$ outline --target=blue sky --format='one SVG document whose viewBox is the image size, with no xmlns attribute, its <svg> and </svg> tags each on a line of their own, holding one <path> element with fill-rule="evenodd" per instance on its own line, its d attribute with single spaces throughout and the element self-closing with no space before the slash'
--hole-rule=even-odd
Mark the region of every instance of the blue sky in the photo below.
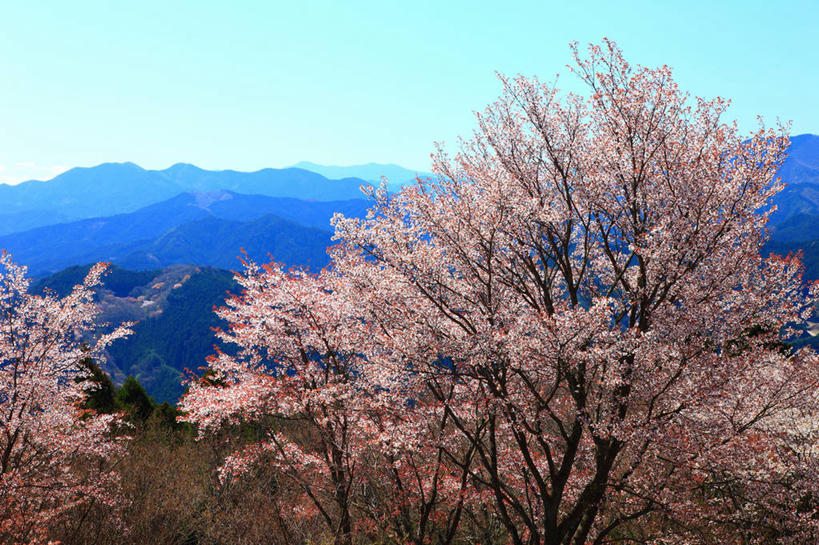
<svg viewBox="0 0 819 545">
<path fill-rule="evenodd" d="M 628 2 L 496 2 L 440 0 L 435 2 L 299 2 L 218 2 L 194 1 L 74 2 L 1 2 L 0 20 L 0 182 L 14 182 L 31 178 L 47 179 L 65 168 L 111 161 L 133 161 L 147 168 L 164 168 L 176 162 L 190 162 L 206 168 L 253 169 L 284 166 L 304 159 L 325 164 L 391 162 L 426 170 L 435 140 L 450 144 L 473 129 L 472 111 L 483 108 L 500 93 L 494 71 L 551 78 L 561 72 L 561 86 L 575 87 L 573 77 L 566 74 L 569 41 L 591 42 L 606 36 L 618 42 L 630 63 L 672 65 L 681 86 L 699 96 L 721 95 L 733 99 L 731 114 L 745 129 L 755 126 L 755 115 L 793 121 L 793 133 L 819 132 L 819 2 Z"/>
</svg>

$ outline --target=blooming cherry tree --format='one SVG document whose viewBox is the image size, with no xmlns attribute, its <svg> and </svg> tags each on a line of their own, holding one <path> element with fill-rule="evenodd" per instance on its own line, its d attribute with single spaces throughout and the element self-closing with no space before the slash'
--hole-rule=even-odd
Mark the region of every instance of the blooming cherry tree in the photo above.
<svg viewBox="0 0 819 545">
<path fill-rule="evenodd" d="M 798 257 L 760 256 L 772 197 L 782 188 L 775 176 L 789 144 L 784 132 L 761 128 L 748 136 L 722 121 L 728 102 L 691 98 L 677 88 L 669 68 L 629 66 L 614 43 L 606 41 L 583 55 L 575 45 L 573 71 L 588 88 L 588 96 L 565 95 L 533 78 L 502 79 L 505 94 L 477 117 L 479 127 L 454 158 L 439 150 L 434 156 L 435 180 L 422 180 L 394 195 L 383 189 L 371 191 L 373 206 L 365 219 L 337 217 L 332 267 L 316 276 L 251 264 L 239 280 L 245 291 L 218 313 L 232 325 L 221 337 L 241 347 L 237 357 L 219 353 L 209 362 L 212 374 L 192 385 L 181 406 L 204 434 L 228 424 L 275 414 L 290 425 L 226 460 L 222 478 L 245 471 L 254 461 L 269 460 L 300 494 L 290 507 L 299 515 L 324 521 L 339 544 L 371 532 L 418 544 L 482 538 L 464 535 L 462 519 L 492 507 L 489 521 L 503 526 L 503 540 L 514 544 L 695 543 L 810 542 L 816 540 L 818 357 L 810 350 L 793 351 L 782 343 L 812 312 Z"/>
<path fill-rule="evenodd" d="M 360 316 L 358 299 L 345 288 L 344 280 L 330 270 L 314 276 L 303 271 L 284 271 L 274 263 L 261 267 L 249 262 L 245 272 L 237 277 L 244 290 L 241 296 L 231 298 L 217 313 L 231 324 L 228 330 L 220 332 L 220 338 L 241 348 L 235 357 L 219 351 L 209 362 L 209 374 L 191 384 L 180 405 L 187 420 L 197 423 L 203 435 L 227 426 L 275 416 L 281 426 L 267 437 L 228 457 L 219 471 L 223 484 L 263 462 L 271 465 L 283 480 L 285 506 L 293 522 L 320 523 L 338 543 L 351 543 L 355 536 L 385 535 L 412 543 L 451 543 L 468 498 L 469 481 L 465 454 L 447 434 L 451 434 L 443 404 L 422 400 L 415 389 L 421 382 L 385 372 L 382 367 L 371 365 L 379 349 L 370 342 L 374 336 Z"/>
<path fill-rule="evenodd" d="M 111 437 L 111 426 L 116 420 L 114 416 L 96 414 L 81 408 L 88 386 L 81 361 L 89 356 L 99 355 L 110 342 L 129 333 L 125 325 L 105 335 L 95 334 L 97 310 L 93 302 L 93 290 L 100 282 L 106 268 L 102 263 L 93 267 L 83 282 L 63 299 L 49 293 L 39 296 L 27 293 L 31 282 L 25 276 L 25 268 L 15 264 L 8 253 L 0 256 L 0 540 L 4 542 L 37 542 L 44 538 L 48 523 L 53 523 L 71 509 L 89 501 L 111 502 L 116 476 L 104 462 L 121 453 L 120 443 Z"/>
<path fill-rule="evenodd" d="M 810 313 L 797 257 L 760 256 L 771 197 L 782 188 L 776 177 L 789 141 L 777 131 L 762 129 L 747 136 L 722 121 L 727 101 L 694 99 L 679 90 L 668 67 L 653 69 L 627 64 L 616 45 L 607 41 L 583 56 L 576 46 L 574 71 L 588 87 L 589 96 L 563 95 L 553 86 L 528 78 L 503 79 L 505 94 L 478 116 L 478 129 L 453 159 L 441 150 L 434 157 L 436 180 L 424 180 L 396 195 L 374 191 L 374 207 L 365 219 L 336 218 L 335 270 L 356 300 L 370 333 L 370 363 L 392 378 L 424 381 L 429 394 L 445 407 L 453 429 L 475 449 L 469 477 L 494 500 L 494 509 L 512 543 L 577 544 L 625 541 L 675 543 L 746 543 L 763 536 L 803 542 L 817 538 L 811 498 L 815 498 L 814 456 L 818 370 L 814 352 L 785 350 L 779 340 Z"/>
<path fill-rule="evenodd" d="M 266 459 L 278 469 L 297 496 L 291 508 L 297 519 L 320 520 L 339 543 L 350 542 L 353 531 L 352 502 L 354 490 L 360 483 L 362 437 L 369 432 L 368 405 L 371 395 L 354 377 L 359 371 L 360 357 L 352 348 L 355 340 L 347 335 L 349 319 L 327 286 L 327 275 L 312 276 L 301 271 L 290 274 L 273 265 L 262 267 L 250 263 L 244 275 L 237 278 L 244 290 L 243 296 L 231 298 L 218 314 L 230 323 L 230 330 L 219 333 L 222 340 L 238 345 L 242 349 L 237 358 L 220 352 L 208 362 L 212 374 L 191 385 L 180 406 L 189 420 L 197 423 L 203 434 L 227 424 L 254 420 L 267 415 L 276 415 L 290 427 L 291 433 L 273 432 L 264 442 L 256 443 L 228 458 L 221 470 L 222 481 L 242 474 L 256 462 Z"/>
</svg>

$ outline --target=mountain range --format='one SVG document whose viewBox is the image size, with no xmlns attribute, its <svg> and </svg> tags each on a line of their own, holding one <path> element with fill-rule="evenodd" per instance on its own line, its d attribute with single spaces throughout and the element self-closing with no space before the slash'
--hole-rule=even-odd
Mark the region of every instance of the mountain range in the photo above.
<svg viewBox="0 0 819 545">
<path fill-rule="evenodd" d="M 44 276 L 74 264 L 103 260 L 134 269 L 154 269 L 185 263 L 236 269 L 241 249 L 257 260 L 275 259 L 286 264 L 320 267 L 327 263 L 325 249 L 331 238 L 330 218 L 335 211 L 360 218 L 368 208 L 360 187 L 375 182 L 381 174 L 390 178 L 393 190 L 425 173 L 390 164 L 373 163 L 343 167 L 301 162 L 289 168 L 242 172 L 230 170 L 208 171 L 182 162 L 163 170 L 146 170 L 132 163 L 108 163 L 89 168 L 74 168 L 46 182 L 32 181 L 13 186 L 0 185 L 0 247 L 9 251 L 36 276 Z M 819 238 L 819 135 L 793 136 L 788 159 L 779 172 L 788 185 L 775 199 L 777 210 L 771 219 L 772 240 L 766 249 L 776 252 L 819 247 L 808 242 Z M 809 277 L 819 279 L 819 269 L 809 266 Z"/>
<path fill-rule="evenodd" d="M 254 172 L 240 172 L 231 170 L 211 171 L 180 162 L 164 170 L 146 170 L 133 163 L 107 163 L 92 167 L 71 169 L 46 182 L 30 181 L 14 185 L 0 184 L 0 235 L 57 223 L 95 217 L 102 217 L 131 212 L 152 204 L 169 199 L 183 192 L 225 190 L 243 194 L 293 198 L 310 201 L 330 201 L 362 198 L 361 187 L 370 183 L 360 178 L 329 179 L 319 174 L 301 168 L 265 169 Z"/>
<path fill-rule="evenodd" d="M 10 252 L 17 261 L 28 266 L 30 274 L 36 277 L 52 273 L 74 264 L 108 261 L 130 269 L 156 269 L 175 264 L 209 265 L 229 269 L 239 268 L 238 257 L 242 249 L 254 260 L 267 262 L 271 257 L 287 265 L 301 265 L 321 268 L 327 263 L 326 247 L 330 244 L 332 215 L 337 211 L 352 217 L 363 217 L 368 205 L 364 198 L 341 201 L 308 201 L 284 197 L 269 197 L 261 195 L 244 195 L 224 190 L 205 192 L 186 192 L 164 201 L 150 205 L 133 212 L 40 227 L 21 232 L 0 236 L 0 247 Z"/>
<path fill-rule="evenodd" d="M 240 269 L 240 252 L 259 262 L 271 259 L 293 266 L 323 267 L 328 261 L 326 250 L 332 238 L 331 218 L 336 211 L 351 217 L 364 217 L 370 202 L 362 198 L 360 188 L 386 174 L 391 180 L 389 187 L 393 191 L 421 173 L 393 165 L 368 164 L 354 167 L 332 167 L 303 162 L 286 169 L 267 169 L 251 173 L 205 170 L 181 163 L 164 170 L 147 170 L 131 163 L 112 163 L 68 171 L 47 182 L 27 182 L 14 186 L 0 185 L 0 248 L 10 251 L 17 262 L 28 265 L 30 274 L 41 279 L 34 288 L 68 289 L 82 278 L 91 262 L 112 261 L 114 268 L 99 296 L 106 321 L 139 320 L 135 335 L 110 347 L 110 371 L 117 381 L 134 374 L 159 401 L 174 401 L 182 391 L 180 379 L 184 368 L 197 369 L 212 350 L 215 339 L 210 328 L 219 324 L 211 309 L 237 288 L 229 269 Z M 788 186 L 774 198 L 777 209 L 768 225 L 772 236 L 763 251 L 782 254 L 803 249 L 807 280 L 819 280 L 819 135 L 793 136 L 789 157 L 779 173 Z M 807 336 L 798 342 L 815 342 Z"/>
</svg>

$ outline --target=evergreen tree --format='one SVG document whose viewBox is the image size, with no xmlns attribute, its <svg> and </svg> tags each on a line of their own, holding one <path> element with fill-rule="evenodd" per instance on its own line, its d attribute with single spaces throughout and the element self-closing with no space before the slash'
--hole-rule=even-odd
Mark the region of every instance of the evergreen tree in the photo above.
<svg viewBox="0 0 819 545">
<path fill-rule="evenodd" d="M 80 361 L 80 367 L 88 371 L 87 381 L 91 383 L 85 390 L 87 397 L 83 405 L 84 408 L 93 410 L 102 414 L 110 414 L 117 411 L 117 405 L 115 399 L 116 389 L 109 375 L 94 361 L 92 357 L 89 356 Z"/>
<path fill-rule="evenodd" d="M 150 417 L 155 407 L 153 400 L 149 397 L 144 388 L 134 376 L 128 376 L 121 387 L 116 391 L 116 402 L 119 408 L 127 412 L 132 421 L 139 421 L 143 423 Z"/>
</svg>

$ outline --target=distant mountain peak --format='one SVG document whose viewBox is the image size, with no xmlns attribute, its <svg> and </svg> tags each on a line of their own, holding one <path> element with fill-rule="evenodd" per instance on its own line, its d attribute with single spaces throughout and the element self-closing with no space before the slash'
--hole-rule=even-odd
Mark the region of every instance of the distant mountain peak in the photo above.
<svg viewBox="0 0 819 545">
<path fill-rule="evenodd" d="M 105 162 L 97 165 L 86 167 L 76 167 L 65 172 L 70 172 L 74 170 L 112 170 L 124 168 L 134 170 L 144 171 L 146 169 L 133 162 L 128 161 L 124 162 Z"/>
<path fill-rule="evenodd" d="M 291 166 L 290 168 L 298 168 L 310 171 L 332 179 L 357 178 L 373 183 L 378 183 L 382 176 L 387 178 L 390 187 L 394 190 L 411 183 L 418 177 L 431 177 L 432 173 L 407 168 L 396 164 L 371 162 L 363 164 L 346 166 L 330 165 L 323 165 L 308 161 L 302 161 Z"/>
<path fill-rule="evenodd" d="M 194 171 L 199 172 L 204 170 L 193 164 L 181 162 L 178 162 L 163 170 L 159 171 L 167 174 L 175 174 L 181 171 Z"/>
<path fill-rule="evenodd" d="M 119 172 L 124 170 L 144 172 L 146 170 L 132 162 L 106 162 L 97 165 L 89 166 L 81 166 L 73 167 L 55 176 L 51 179 L 42 182 L 50 182 L 73 178 L 79 175 L 84 175 L 87 173 L 98 173 L 105 174 Z M 28 184 L 28 181 L 18 185 Z M 38 180 L 30 180 L 33 181 L 40 181 Z"/>
</svg>

